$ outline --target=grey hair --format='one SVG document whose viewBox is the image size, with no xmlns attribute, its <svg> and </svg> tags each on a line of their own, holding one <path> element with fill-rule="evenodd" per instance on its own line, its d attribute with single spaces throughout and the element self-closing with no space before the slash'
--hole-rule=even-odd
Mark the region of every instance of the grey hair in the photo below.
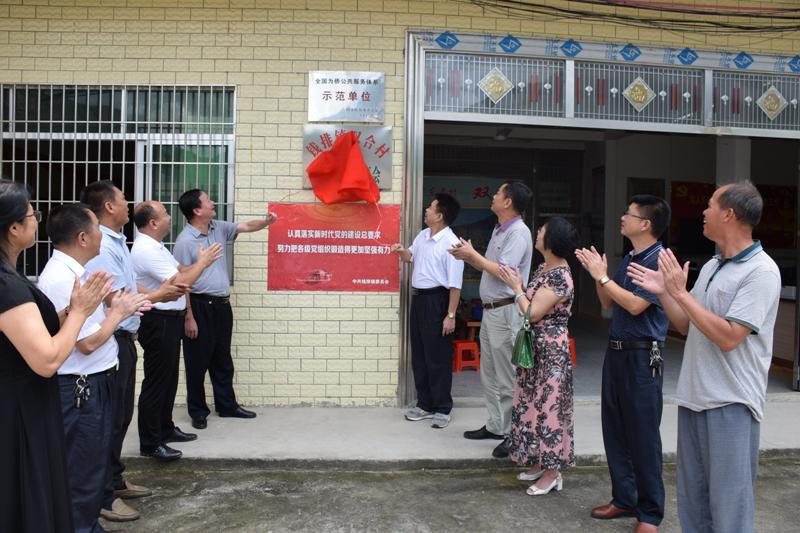
<svg viewBox="0 0 800 533">
<path fill-rule="evenodd" d="M 718 202 L 723 209 L 731 208 L 738 219 L 743 223 L 753 227 L 757 226 L 760 221 L 763 210 L 763 200 L 757 189 L 750 180 L 746 180 L 728 185 L 719 195 Z"/>
</svg>

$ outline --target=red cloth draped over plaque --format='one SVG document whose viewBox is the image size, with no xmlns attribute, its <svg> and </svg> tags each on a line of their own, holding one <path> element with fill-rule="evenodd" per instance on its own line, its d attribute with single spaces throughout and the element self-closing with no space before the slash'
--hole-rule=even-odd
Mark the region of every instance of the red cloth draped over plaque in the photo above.
<svg viewBox="0 0 800 533">
<path fill-rule="evenodd" d="M 326 204 L 345 202 L 365 201 L 375 205 L 380 200 L 380 192 L 369 170 L 364 161 L 360 146 L 359 139 L 354 132 L 348 132 L 337 137 L 331 149 L 317 156 L 306 169 L 315 195 Z"/>
</svg>

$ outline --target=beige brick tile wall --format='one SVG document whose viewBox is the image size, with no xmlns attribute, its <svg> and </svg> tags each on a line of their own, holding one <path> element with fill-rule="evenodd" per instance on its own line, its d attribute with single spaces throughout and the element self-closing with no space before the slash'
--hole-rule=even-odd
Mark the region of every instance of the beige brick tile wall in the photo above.
<svg viewBox="0 0 800 533">
<path fill-rule="evenodd" d="M 521 36 L 575 36 L 597 40 L 632 40 L 642 44 L 706 47 L 732 47 L 767 53 L 796 53 L 800 47 L 797 34 L 708 36 L 698 33 L 685 35 L 653 29 L 565 20 L 524 20 L 509 18 L 466 2 L 391 0 L 0 0 L 0 81 L 6 83 L 165 83 L 237 84 L 238 91 L 237 155 L 235 212 L 237 220 L 262 215 L 265 204 L 291 195 L 288 201 L 313 202 L 313 194 L 302 190 L 301 135 L 306 118 L 307 70 L 374 70 L 386 73 L 386 124 L 394 126 L 393 189 L 383 193 L 383 203 L 402 202 L 404 35 L 408 28 L 501 33 L 512 32 Z M 398 378 L 399 340 L 399 297 L 395 294 L 268 293 L 265 286 L 266 234 L 244 235 L 236 245 L 234 350 L 237 394 L 245 404 L 280 405 L 304 404 L 356 406 L 394 403 Z M 719 5 L 751 6 L 753 2 L 730 0 Z M 552 0 L 548 4 L 565 6 L 570 3 Z M 763 1 L 759 6 L 787 5 Z"/>
</svg>

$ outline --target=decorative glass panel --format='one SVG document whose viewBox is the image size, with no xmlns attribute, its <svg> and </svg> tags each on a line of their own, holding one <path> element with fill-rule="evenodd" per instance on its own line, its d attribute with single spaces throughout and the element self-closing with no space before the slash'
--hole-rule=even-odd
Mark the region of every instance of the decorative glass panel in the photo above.
<svg viewBox="0 0 800 533">
<path fill-rule="evenodd" d="M 699 70 L 582 62 L 575 62 L 575 118 L 583 118 L 678 124 L 702 125 L 703 116 L 704 74 Z"/>
<path fill-rule="evenodd" d="M 426 57 L 425 80 L 425 111 L 559 117 L 564 116 L 564 61 L 515 57 L 501 57 L 472 55 L 427 53 Z"/>
<path fill-rule="evenodd" d="M 800 77 L 763 74 L 752 74 L 721 72 L 714 71 L 713 103 L 714 107 L 713 120 L 714 126 L 791 130 L 800 131 L 800 111 L 797 104 L 800 99 Z"/>
</svg>

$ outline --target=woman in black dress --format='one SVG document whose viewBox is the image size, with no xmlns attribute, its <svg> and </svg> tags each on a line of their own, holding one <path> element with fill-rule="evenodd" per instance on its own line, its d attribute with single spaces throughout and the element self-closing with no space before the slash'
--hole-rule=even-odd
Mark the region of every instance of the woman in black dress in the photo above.
<svg viewBox="0 0 800 533">
<path fill-rule="evenodd" d="M 110 290 L 109 275 L 101 272 L 93 276 L 80 287 L 77 278 L 69 307 L 59 317 L 50 301 L 26 278 L 16 272 L 15 267 L 20 253 L 34 244 L 40 213 L 32 209 L 27 188 L 23 184 L 0 179 L 0 429 L 0 532 L 73 532 L 73 527 L 64 453 L 64 436 L 58 385 L 53 376 L 72 350 L 81 326 Z"/>
</svg>

